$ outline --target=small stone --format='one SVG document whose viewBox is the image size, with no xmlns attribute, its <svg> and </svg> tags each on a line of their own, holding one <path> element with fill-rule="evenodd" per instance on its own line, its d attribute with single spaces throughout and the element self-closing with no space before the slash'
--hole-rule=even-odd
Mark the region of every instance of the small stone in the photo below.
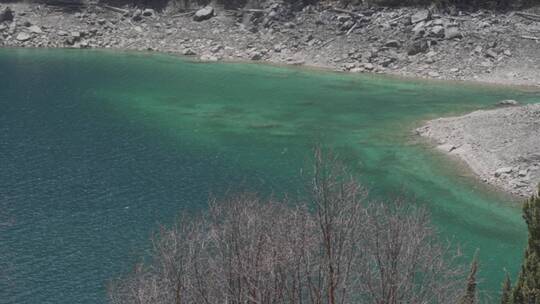
<svg viewBox="0 0 540 304">
<path fill-rule="evenodd" d="M 148 8 L 143 10 L 142 15 L 146 17 L 151 17 L 155 15 L 155 11 L 152 9 Z"/>
<path fill-rule="evenodd" d="M 518 176 L 523 177 L 527 176 L 528 171 L 526 170 L 521 170 L 518 172 Z"/>
<path fill-rule="evenodd" d="M 398 48 L 400 47 L 400 43 L 396 40 L 390 40 L 385 43 L 386 48 L 387 47 L 394 48 Z"/>
<path fill-rule="evenodd" d="M 375 68 L 373 64 L 369 63 L 364 63 L 363 65 L 366 70 L 371 71 L 375 69 L 373 68 Z"/>
<path fill-rule="evenodd" d="M 486 49 L 485 55 L 486 57 L 495 59 L 499 55 L 495 52 L 496 51 L 492 49 L 488 49 L 487 51 Z"/>
<path fill-rule="evenodd" d="M 262 59 L 262 54 L 259 52 L 256 51 L 251 53 L 249 58 L 251 59 L 249 60 L 257 61 Z"/>
<path fill-rule="evenodd" d="M 197 54 L 192 50 L 188 48 L 186 49 L 184 49 L 181 53 L 182 55 L 189 56 L 193 56 Z"/>
<path fill-rule="evenodd" d="M 434 71 L 430 71 L 429 73 L 428 71 L 428 76 L 431 77 L 435 78 L 440 77 L 440 74 L 438 72 Z"/>
<path fill-rule="evenodd" d="M 346 63 L 344 66 L 344 67 L 346 70 L 350 70 L 356 67 L 356 64 L 354 63 Z"/>
</svg>

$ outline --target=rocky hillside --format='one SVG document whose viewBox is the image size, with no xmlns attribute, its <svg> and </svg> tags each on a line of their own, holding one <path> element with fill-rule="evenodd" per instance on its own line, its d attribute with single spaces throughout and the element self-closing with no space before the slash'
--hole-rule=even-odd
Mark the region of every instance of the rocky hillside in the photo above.
<svg viewBox="0 0 540 304">
<path fill-rule="evenodd" d="M 162 11 L 130 6 L 116 6 L 100 3 L 70 6 L 56 6 L 24 3 L 0 4 L 0 46 L 9 47 L 110 48 L 167 52 L 191 56 L 204 60 L 249 60 L 288 64 L 303 64 L 355 72 L 373 72 L 444 79 L 478 80 L 505 83 L 540 85 L 540 15 L 534 10 L 501 12 L 488 10 L 462 11 L 454 7 L 441 10 L 433 6 L 428 9 L 407 7 L 397 8 L 349 6 L 344 9 L 321 3 L 303 6 L 301 10 L 288 2 L 266 1 L 257 8 L 228 9 L 220 5 L 185 10 L 169 7 Z"/>
</svg>

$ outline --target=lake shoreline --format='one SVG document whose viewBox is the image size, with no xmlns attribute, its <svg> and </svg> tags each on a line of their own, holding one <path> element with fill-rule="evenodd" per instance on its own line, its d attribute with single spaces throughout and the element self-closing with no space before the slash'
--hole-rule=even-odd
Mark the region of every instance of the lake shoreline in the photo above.
<svg viewBox="0 0 540 304">
<path fill-rule="evenodd" d="M 540 104 L 533 104 L 529 105 L 505 107 L 496 109 L 475 111 L 462 116 L 440 118 L 429 121 L 415 131 L 421 136 L 428 138 L 437 145 L 437 149 L 444 153 L 456 157 L 465 162 L 472 172 L 482 181 L 517 197 L 528 197 L 534 194 L 540 181 L 540 147 L 536 144 L 540 138 L 540 129 L 538 125 L 540 118 Z"/>
<path fill-rule="evenodd" d="M 194 10 L 179 14 L 169 11 L 157 12 L 151 9 L 115 8 L 100 6 L 88 6 L 69 12 L 51 6 L 21 3 L 0 6 L 0 11 L 9 6 L 14 20 L 0 22 L 0 47 L 85 48 L 149 51 L 186 56 L 202 61 L 255 62 L 283 65 L 304 66 L 309 68 L 356 73 L 374 73 L 394 76 L 536 87 L 540 87 L 540 57 L 537 53 L 538 41 L 516 36 L 517 29 L 525 32 L 537 26 L 518 15 L 521 11 L 502 13 L 489 11 L 469 12 L 446 12 L 413 8 L 386 8 L 341 10 L 320 6 L 309 6 L 287 18 L 281 15 L 291 13 L 285 8 L 275 5 L 249 14 L 243 11 L 231 12 L 216 8 L 208 19 L 198 22 L 193 20 Z"/>
</svg>

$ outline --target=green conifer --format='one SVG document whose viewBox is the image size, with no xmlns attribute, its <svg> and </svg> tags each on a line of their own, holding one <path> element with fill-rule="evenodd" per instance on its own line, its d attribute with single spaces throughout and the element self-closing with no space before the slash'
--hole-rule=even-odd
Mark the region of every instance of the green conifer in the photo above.
<svg viewBox="0 0 540 304">
<path fill-rule="evenodd" d="M 521 270 L 515 287 L 512 294 L 512 304 L 540 304 L 540 186 L 539 184 L 538 194 L 531 197 L 523 206 L 523 218 L 525 219 L 528 229 L 528 242 Z"/>
<path fill-rule="evenodd" d="M 507 271 L 506 273 L 505 280 L 502 286 L 501 303 L 502 304 L 511 304 L 512 289 L 510 276 L 509 275 Z"/>
<path fill-rule="evenodd" d="M 474 256 L 471 266 L 469 275 L 467 279 L 467 286 L 465 292 L 465 293 L 461 299 L 460 298 L 459 304 L 474 304 L 476 299 L 476 287 L 477 285 L 476 276 L 478 269 L 478 251 L 477 251 Z"/>
</svg>

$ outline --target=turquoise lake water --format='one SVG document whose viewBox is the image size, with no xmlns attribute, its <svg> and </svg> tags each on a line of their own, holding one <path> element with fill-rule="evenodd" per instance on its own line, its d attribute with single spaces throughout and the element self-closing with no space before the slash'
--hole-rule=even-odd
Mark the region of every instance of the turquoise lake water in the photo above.
<svg viewBox="0 0 540 304">
<path fill-rule="evenodd" d="M 0 303 L 104 303 L 107 281 L 128 271 L 150 246 L 149 237 L 160 225 L 172 222 L 180 210 L 199 210 L 205 207 L 208 196 L 246 189 L 269 193 L 295 192 L 303 187 L 301 172 L 314 144 L 320 143 L 335 150 L 368 187 L 374 198 L 389 199 L 401 194 L 429 208 L 441 237 L 460 244 L 468 257 L 479 247 L 481 261 L 480 288 L 496 296 L 506 267 L 513 275 L 517 272 L 526 240 L 526 231 L 517 206 L 511 199 L 480 184 L 458 163 L 434 151 L 411 131 L 425 119 L 492 107 L 498 100 L 513 98 L 525 103 L 540 102 L 540 93 L 509 88 L 393 79 L 378 76 L 354 75 L 247 64 L 202 64 L 164 55 L 96 51 L 38 50 L 13 50 L 0 50 Z"/>
</svg>

